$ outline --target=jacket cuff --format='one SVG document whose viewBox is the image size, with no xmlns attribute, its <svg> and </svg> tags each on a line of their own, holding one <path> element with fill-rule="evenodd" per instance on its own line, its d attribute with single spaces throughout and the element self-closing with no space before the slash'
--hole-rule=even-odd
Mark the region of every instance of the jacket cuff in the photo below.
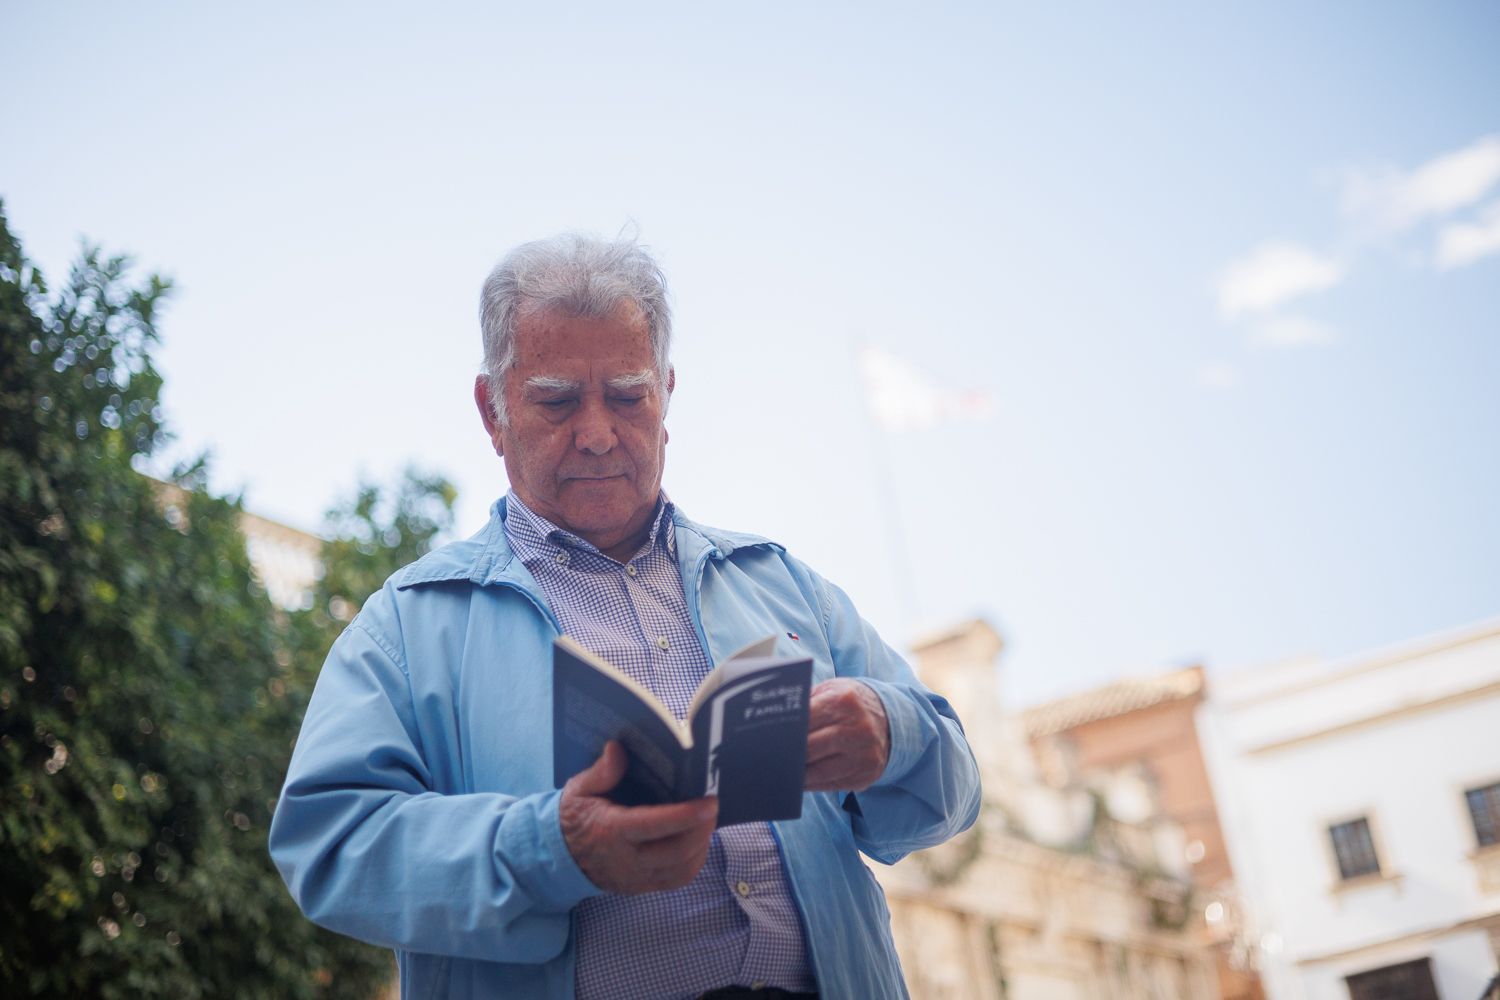
<svg viewBox="0 0 1500 1000">
<path fill-rule="evenodd" d="M 567 846 L 560 824 L 560 789 L 516 801 L 507 810 L 500 826 L 497 842 L 498 862 L 511 868 L 518 883 L 542 910 L 557 912 L 568 911 L 585 899 L 602 894 L 602 890 L 593 884 L 578 866 Z"/>
<path fill-rule="evenodd" d="M 887 718 L 890 740 L 888 759 L 884 771 L 874 785 L 884 785 L 899 781 L 912 771 L 925 752 L 927 740 L 925 720 L 901 686 L 868 677 L 857 677 L 858 681 L 872 688 L 880 699 Z"/>
</svg>

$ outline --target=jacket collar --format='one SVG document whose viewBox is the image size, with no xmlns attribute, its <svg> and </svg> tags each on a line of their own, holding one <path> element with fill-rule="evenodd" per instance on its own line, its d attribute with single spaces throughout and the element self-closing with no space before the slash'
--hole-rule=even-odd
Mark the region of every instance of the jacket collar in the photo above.
<svg viewBox="0 0 1500 1000">
<path fill-rule="evenodd" d="M 506 498 L 502 497 L 492 506 L 490 519 L 482 529 L 470 538 L 444 545 L 397 572 L 391 581 L 398 591 L 426 584 L 466 581 L 479 586 L 510 585 L 535 594 L 538 589 L 534 580 L 510 547 L 504 529 Z M 723 560 L 738 550 L 761 547 L 784 550 L 778 543 L 757 535 L 726 531 L 699 524 L 686 517 L 675 505 L 672 517 L 676 530 L 677 556 L 684 581 L 703 558 Z"/>
</svg>

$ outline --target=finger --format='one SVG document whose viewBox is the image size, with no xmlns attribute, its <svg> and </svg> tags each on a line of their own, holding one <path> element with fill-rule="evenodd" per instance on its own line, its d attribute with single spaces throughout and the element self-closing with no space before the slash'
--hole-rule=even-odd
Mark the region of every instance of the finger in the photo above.
<svg viewBox="0 0 1500 1000">
<path fill-rule="evenodd" d="M 567 784 L 576 795 L 601 796 L 613 789 L 625 775 L 627 764 L 627 757 L 621 745 L 616 740 L 611 740 L 606 743 L 600 756 L 589 768 L 570 779 Z"/>
<path fill-rule="evenodd" d="M 705 856 L 713 833 L 712 827 L 705 827 L 636 846 L 634 850 L 636 862 L 643 871 L 654 872 L 666 872 L 683 867 L 691 867 L 700 854 Z"/>
<path fill-rule="evenodd" d="M 867 749 L 874 741 L 869 735 L 843 725 L 842 727 L 828 727 L 810 734 L 807 743 L 807 759 L 809 763 L 840 755 L 855 754 Z"/>
<path fill-rule="evenodd" d="M 857 714 L 849 709 L 846 705 L 840 702 L 826 703 L 822 709 L 815 711 L 810 709 L 809 716 L 809 732 L 814 733 L 826 730 L 837 730 L 848 726 L 857 720 Z"/>
<path fill-rule="evenodd" d="M 814 689 L 809 699 L 809 719 L 812 726 L 823 724 L 840 714 L 839 709 L 842 703 L 838 688 L 827 687 L 832 682 L 826 681 Z"/>
<path fill-rule="evenodd" d="M 842 768 L 832 768 L 826 765 L 819 765 L 808 769 L 805 776 L 805 790 L 813 792 L 844 790 L 850 790 Z"/>
<path fill-rule="evenodd" d="M 706 828 L 710 831 L 717 817 L 718 801 L 716 797 L 711 797 L 664 805 L 625 807 L 617 807 L 614 824 L 623 839 L 634 844 L 643 844 Z"/>
<path fill-rule="evenodd" d="M 822 727 L 839 724 L 858 717 L 864 713 L 865 707 L 861 699 L 857 683 L 844 678 L 835 678 L 823 682 L 815 689 L 809 700 L 809 728 L 815 730 Z"/>
<path fill-rule="evenodd" d="M 884 769 L 886 756 L 882 748 L 872 740 L 851 740 L 847 736 L 839 742 L 816 748 L 810 746 L 805 771 L 807 777 L 825 780 L 847 780 L 851 778 L 874 781 Z"/>
<path fill-rule="evenodd" d="M 848 679 L 840 677 L 832 677 L 819 682 L 811 690 L 811 700 L 815 701 L 821 698 L 826 698 L 837 695 L 841 691 L 847 689 Z"/>
<path fill-rule="evenodd" d="M 838 702 L 857 701 L 861 690 L 864 686 L 857 681 L 846 677 L 834 677 L 821 682 L 813 688 L 809 701 L 810 706 L 822 702 Z"/>
<path fill-rule="evenodd" d="M 818 776 L 826 779 L 850 772 L 857 767 L 857 762 L 847 755 L 839 754 L 834 754 L 818 760 L 809 760 L 804 773 L 810 776 Z"/>
<path fill-rule="evenodd" d="M 864 767 L 847 760 L 837 759 L 810 766 L 805 773 L 805 788 L 809 791 L 832 791 L 836 790 L 861 791 L 868 787 L 878 775 L 873 773 L 871 768 Z"/>
<path fill-rule="evenodd" d="M 687 884 L 705 864 L 712 843 L 713 827 L 707 827 L 702 830 L 685 834 L 663 841 L 658 841 L 637 849 L 636 857 L 643 869 L 652 871 L 654 878 L 672 881 L 677 885 Z"/>
<path fill-rule="evenodd" d="M 887 738 L 888 724 L 883 715 L 877 716 L 865 710 L 864 706 L 855 699 L 835 703 L 827 712 L 824 719 L 815 723 L 810 718 L 809 733 L 809 748 L 829 742 L 838 743 L 848 746 L 859 746 L 868 743 L 883 744 Z"/>
<path fill-rule="evenodd" d="M 809 735 L 807 743 L 807 763 L 811 764 L 841 756 L 853 759 L 867 757 L 871 759 L 883 758 L 886 754 L 885 743 L 881 736 L 862 727 L 843 726 L 827 728 Z"/>
</svg>

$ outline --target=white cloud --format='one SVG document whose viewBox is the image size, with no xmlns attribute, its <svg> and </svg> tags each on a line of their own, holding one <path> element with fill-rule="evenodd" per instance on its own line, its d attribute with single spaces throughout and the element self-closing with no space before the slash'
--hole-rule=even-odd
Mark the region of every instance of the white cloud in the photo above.
<svg viewBox="0 0 1500 1000">
<path fill-rule="evenodd" d="M 1196 381 L 1204 387 L 1216 389 L 1226 389 L 1231 388 L 1238 384 L 1239 379 L 1238 372 L 1229 364 L 1222 362 L 1210 362 L 1200 367 L 1196 374 Z"/>
<path fill-rule="evenodd" d="M 1500 133 L 1482 137 L 1466 147 L 1436 157 L 1407 173 L 1393 169 L 1355 174 L 1347 181 L 1343 197 L 1344 210 L 1356 220 L 1383 230 L 1398 231 L 1408 229 L 1426 220 L 1440 218 L 1478 202 L 1500 182 Z"/>
<path fill-rule="evenodd" d="M 1500 201 L 1494 201 L 1482 211 L 1475 221 L 1454 223 L 1445 226 L 1439 231 L 1437 248 L 1434 263 L 1439 270 L 1448 270 L 1470 264 L 1483 257 L 1500 252 Z"/>
<path fill-rule="evenodd" d="M 1255 343 L 1272 347 L 1298 347 L 1329 343 L 1336 339 L 1335 331 L 1327 325 L 1301 316 L 1286 315 L 1272 317 L 1254 324 L 1251 330 L 1251 338 Z"/>
<path fill-rule="evenodd" d="M 1294 243 L 1281 242 L 1262 244 L 1243 258 L 1228 265 L 1220 275 L 1217 288 L 1220 312 L 1227 318 L 1268 312 L 1295 298 L 1335 286 L 1344 276 L 1344 269 L 1338 262 Z"/>
<path fill-rule="evenodd" d="M 1478 137 L 1466 146 L 1437 155 L 1408 171 L 1392 167 L 1349 174 L 1341 193 L 1346 222 L 1338 238 L 1339 254 L 1329 256 L 1292 241 L 1266 241 L 1224 267 L 1216 278 L 1214 289 L 1221 318 L 1234 323 L 1251 342 L 1262 347 L 1291 348 L 1330 343 L 1338 337 L 1333 327 L 1286 311 L 1288 303 L 1341 284 L 1351 263 L 1359 263 L 1371 247 L 1385 249 L 1410 266 L 1448 271 L 1500 253 L 1500 202 L 1494 195 L 1500 184 L 1500 132 Z M 1201 385 L 1232 385 L 1235 373 L 1226 366 L 1211 363 L 1197 372 Z M 1436 232 L 1436 245 L 1430 254 L 1423 245 Z"/>
</svg>

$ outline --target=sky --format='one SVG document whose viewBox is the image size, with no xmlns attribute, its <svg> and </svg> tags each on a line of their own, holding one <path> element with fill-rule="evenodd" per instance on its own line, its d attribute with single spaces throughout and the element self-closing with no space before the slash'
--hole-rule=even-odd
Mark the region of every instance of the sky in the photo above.
<svg viewBox="0 0 1500 1000">
<path fill-rule="evenodd" d="M 175 280 L 158 355 L 174 459 L 210 452 L 216 490 L 243 493 L 250 510 L 309 530 L 363 478 L 390 483 L 408 466 L 446 475 L 459 486 L 458 533 L 475 532 L 507 485 L 469 396 L 480 358 L 476 297 L 486 272 L 512 245 L 561 231 L 637 232 L 669 273 L 677 334 L 665 488 L 692 518 L 772 537 L 841 586 L 893 644 L 980 615 L 1003 634 L 1002 697 L 1019 707 L 1131 675 L 1201 663 L 1213 674 L 1305 654 L 1348 655 L 1500 614 L 1500 48 L 1500 7 L 1492 3 L 1036 4 L 645 4 L 471 4 L 47 5 L 0 0 L 0 85 L 11 109 L 0 121 L 0 197 L 32 260 L 59 279 L 84 238 Z M 880 359 L 887 394 L 928 408 L 929 426 L 885 427 L 870 408 L 859 357 Z"/>
</svg>

